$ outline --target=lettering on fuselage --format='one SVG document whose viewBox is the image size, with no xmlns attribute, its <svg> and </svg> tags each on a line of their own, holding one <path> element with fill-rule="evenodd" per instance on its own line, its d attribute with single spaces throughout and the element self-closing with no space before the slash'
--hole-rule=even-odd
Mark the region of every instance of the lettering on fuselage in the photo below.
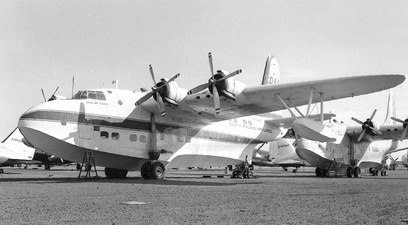
<svg viewBox="0 0 408 225">
<path fill-rule="evenodd" d="M 245 124 L 241 124 L 232 120 L 229 120 L 229 125 L 233 127 L 245 128 L 245 129 L 258 131 L 268 133 L 273 133 L 273 130 L 269 128 L 265 128 L 257 127 L 253 125 Z"/>
</svg>

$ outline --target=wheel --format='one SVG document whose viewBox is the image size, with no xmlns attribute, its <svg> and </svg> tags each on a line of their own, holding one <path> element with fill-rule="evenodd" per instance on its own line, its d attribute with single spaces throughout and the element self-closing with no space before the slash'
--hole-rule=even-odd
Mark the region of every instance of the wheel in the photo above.
<svg viewBox="0 0 408 225">
<path fill-rule="evenodd" d="M 76 166 L 76 170 L 81 170 L 82 167 L 81 164 L 77 163 Z"/>
<path fill-rule="evenodd" d="M 4 173 L 4 170 L 0 168 L 0 173 Z"/>
<path fill-rule="evenodd" d="M 112 168 L 106 167 L 105 168 L 105 176 L 110 179 L 114 178 L 114 172 Z"/>
<path fill-rule="evenodd" d="M 289 170 L 285 167 L 283 168 L 285 172 L 286 171 Z"/>
<path fill-rule="evenodd" d="M 164 179 L 165 173 L 165 169 L 164 165 L 160 162 L 156 162 L 152 164 L 150 168 L 150 175 L 152 179 Z"/>
<path fill-rule="evenodd" d="M 321 169 L 317 167 L 315 171 L 315 173 L 317 177 L 321 177 L 322 175 L 322 169 Z"/>
<path fill-rule="evenodd" d="M 297 173 L 297 169 L 293 169 L 292 173 L 293 171 L 293 173 Z"/>
<path fill-rule="evenodd" d="M 242 179 L 243 177 L 243 172 L 241 170 L 237 170 L 237 174 L 236 178 Z"/>
<path fill-rule="evenodd" d="M 320 176 L 325 177 L 329 175 L 329 171 L 325 169 L 322 170 L 322 175 Z"/>
<path fill-rule="evenodd" d="M 45 165 L 45 170 L 50 170 L 51 166 L 52 165 L 46 164 Z"/>
<path fill-rule="evenodd" d="M 387 176 L 387 172 L 385 170 L 384 172 L 384 176 Z"/>
<path fill-rule="evenodd" d="M 151 162 L 149 161 L 147 162 L 146 162 L 142 165 L 141 170 L 141 176 L 145 179 L 151 179 L 149 170 L 151 166 Z"/>
<path fill-rule="evenodd" d="M 252 171 L 248 170 L 250 169 L 245 169 L 243 172 L 243 178 L 252 179 L 253 178 L 253 174 Z"/>
<path fill-rule="evenodd" d="M 347 177 L 351 178 L 352 177 L 354 172 L 353 173 L 353 168 L 352 167 L 348 167 L 346 171 L 346 173 Z"/>
<path fill-rule="evenodd" d="M 231 178 L 237 178 L 237 171 L 233 171 Z"/>
<path fill-rule="evenodd" d="M 357 178 L 361 178 L 361 171 L 359 167 L 355 167 L 353 173 L 354 171 L 354 177 Z"/>
</svg>

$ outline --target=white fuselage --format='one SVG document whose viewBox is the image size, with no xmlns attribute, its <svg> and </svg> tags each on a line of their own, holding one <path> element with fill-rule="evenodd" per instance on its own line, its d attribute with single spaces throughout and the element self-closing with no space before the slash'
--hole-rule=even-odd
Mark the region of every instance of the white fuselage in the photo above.
<svg viewBox="0 0 408 225">
<path fill-rule="evenodd" d="M 387 140 L 365 141 L 358 142 L 349 140 L 351 139 L 346 133 L 347 126 L 333 122 L 329 124 L 336 136 L 336 141 L 330 143 L 313 141 L 302 138 L 299 139 L 298 145 L 296 151 L 300 157 L 304 159 L 313 166 L 315 166 L 323 169 L 327 169 L 333 159 L 343 159 L 343 169 L 350 165 L 353 166 L 357 166 L 361 168 L 366 168 L 375 167 L 381 164 L 384 156 L 388 151 L 396 149 L 399 142 L 395 140 Z"/>
<path fill-rule="evenodd" d="M 105 95 L 106 100 L 90 99 L 92 98 L 65 100 L 56 100 L 43 103 L 30 109 L 21 116 L 18 126 L 26 139 L 30 144 L 48 153 L 71 161 L 82 162 L 85 152 L 91 150 L 94 155 L 96 165 L 120 169 L 133 170 L 138 170 L 143 162 L 149 160 L 149 151 L 155 148 L 161 153 L 159 160 L 168 164 L 171 168 L 191 166 L 224 166 L 242 162 L 246 157 L 251 158 L 253 149 L 258 143 L 272 141 L 281 137 L 287 133 L 285 129 L 264 123 L 266 118 L 258 116 L 252 116 L 217 122 L 209 124 L 202 121 L 199 116 L 191 113 L 176 113 L 182 111 L 166 106 L 167 115 L 163 117 L 155 115 L 156 144 L 152 148 L 152 112 L 158 107 L 153 99 L 148 100 L 143 106 L 135 107 L 135 102 L 144 95 L 143 93 L 121 90 L 110 90 L 104 89 L 99 91 Z"/>
</svg>

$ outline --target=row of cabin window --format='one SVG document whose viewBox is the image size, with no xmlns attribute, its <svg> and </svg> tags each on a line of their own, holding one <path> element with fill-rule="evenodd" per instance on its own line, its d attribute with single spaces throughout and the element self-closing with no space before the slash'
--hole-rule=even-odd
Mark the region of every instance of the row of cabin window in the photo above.
<svg viewBox="0 0 408 225">
<path fill-rule="evenodd" d="M 108 139 L 109 137 L 109 133 L 106 131 L 101 131 L 100 134 L 101 139 Z M 136 134 L 132 134 L 129 136 L 129 140 L 132 142 L 136 142 L 138 139 Z M 114 140 L 119 140 L 120 135 L 116 132 L 112 132 L 111 137 Z M 140 135 L 139 138 L 140 142 L 146 143 L 147 139 L 145 135 Z M 184 140 L 184 138 L 180 136 L 178 136 L 177 139 L 179 142 L 183 142 Z M 187 137 L 186 136 L 185 141 L 189 143 L 191 141 L 191 137 Z M 164 134 L 161 134 L 160 137 L 161 140 L 164 140 Z"/>
<path fill-rule="evenodd" d="M 109 133 L 106 131 L 101 131 L 100 133 L 100 137 L 103 139 L 108 139 L 109 137 Z M 112 132 L 111 137 L 114 140 L 119 140 L 120 136 L 119 133 L 115 132 Z M 131 134 L 129 137 L 130 141 L 135 142 L 138 140 L 136 134 Z M 140 135 L 139 138 L 140 141 L 145 143 L 147 140 L 146 136 L 144 135 Z"/>
</svg>

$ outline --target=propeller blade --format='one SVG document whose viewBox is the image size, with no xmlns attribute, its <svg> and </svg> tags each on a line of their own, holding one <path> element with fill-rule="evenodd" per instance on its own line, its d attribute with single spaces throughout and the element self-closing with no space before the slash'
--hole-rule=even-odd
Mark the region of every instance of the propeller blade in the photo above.
<svg viewBox="0 0 408 225">
<path fill-rule="evenodd" d="M 353 117 L 351 119 L 356 122 L 360 124 L 365 124 L 363 122 Z"/>
<path fill-rule="evenodd" d="M 154 74 L 153 69 L 151 65 L 150 63 L 149 68 L 151 75 L 153 81 L 155 86 L 156 86 L 157 83 L 156 82 Z"/>
<path fill-rule="evenodd" d="M 44 100 L 45 103 L 47 101 L 44 93 L 43 88 L 41 88 L 42 93 Z"/>
<path fill-rule="evenodd" d="M 217 82 L 225 80 L 229 78 L 237 75 L 241 73 L 242 71 L 243 70 L 238 70 L 236 71 L 235 71 L 229 74 L 224 77 L 223 77 L 220 79 L 213 81 L 216 82 Z"/>
<path fill-rule="evenodd" d="M 135 104 L 135 106 L 137 106 L 148 100 L 155 92 L 151 91 L 153 92 L 150 92 L 145 95 L 138 100 Z"/>
<path fill-rule="evenodd" d="M 407 134 L 408 130 L 408 126 L 406 126 L 400 139 L 400 141 L 404 140 Z"/>
<path fill-rule="evenodd" d="M 194 94 L 202 91 L 208 88 L 210 84 L 211 83 L 206 83 L 201 85 L 200 85 L 194 88 L 189 91 L 188 90 L 188 95 Z"/>
<path fill-rule="evenodd" d="M 179 73 L 175 75 L 166 82 L 165 84 L 167 84 L 173 81 L 180 76 L 180 73 Z"/>
<path fill-rule="evenodd" d="M 165 116 L 166 112 L 165 111 L 165 107 L 163 101 L 163 100 L 160 94 L 156 92 L 157 103 L 158 103 L 159 108 L 161 116 Z"/>
<path fill-rule="evenodd" d="M 375 132 L 380 135 L 382 135 L 382 132 L 373 127 L 368 126 L 370 127 L 368 128 L 370 128 Z"/>
<path fill-rule="evenodd" d="M 213 94 L 214 102 L 215 110 L 215 114 L 219 114 L 220 110 L 220 104 L 219 95 L 216 87 L 215 86 L 214 84 L 213 86 Z"/>
<path fill-rule="evenodd" d="M 377 111 L 377 109 L 375 109 L 372 114 L 370 118 L 370 122 L 372 120 L 375 115 Z"/>
<path fill-rule="evenodd" d="M 394 117 L 391 117 L 392 120 L 399 122 L 404 124 L 406 122 L 402 120 Z"/>
<path fill-rule="evenodd" d="M 208 55 L 210 67 L 213 80 L 214 80 L 213 64 L 212 56 L 211 52 L 209 52 Z"/>
<path fill-rule="evenodd" d="M 52 95 L 52 96 L 58 91 L 59 87 L 58 85 L 56 89 Z"/>
<path fill-rule="evenodd" d="M 359 143 L 360 141 L 363 137 L 366 131 L 366 129 L 363 129 L 363 130 L 360 134 L 357 140 Z"/>
</svg>

